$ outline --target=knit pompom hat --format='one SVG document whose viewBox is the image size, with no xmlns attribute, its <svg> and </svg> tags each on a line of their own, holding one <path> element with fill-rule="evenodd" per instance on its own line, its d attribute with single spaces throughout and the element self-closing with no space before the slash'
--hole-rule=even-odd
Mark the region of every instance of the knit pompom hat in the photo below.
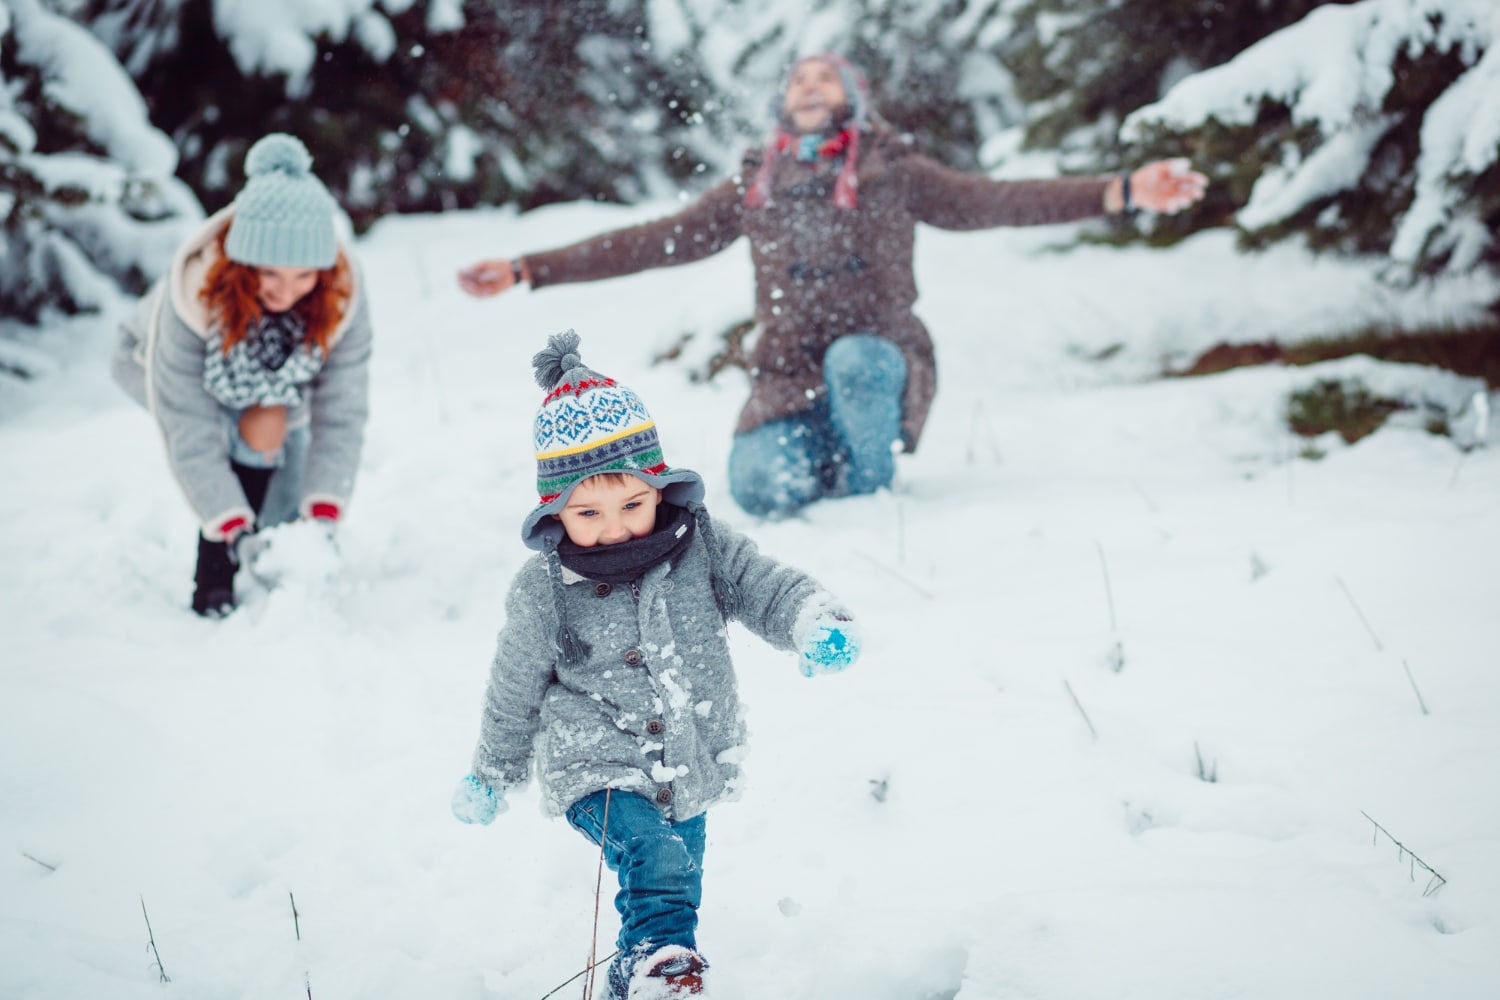
<svg viewBox="0 0 1500 1000">
<path fill-rule="evenodd" d="M 639 397 L 630 389 L 583 365 L 578 352 L 580 338 L 572 329 L 550 337 L 547 347 L 532 358 L 537 383 L 548 392 L 533 422 L 539 504 L 523 522 L 522 537 L 527 546 L 543 552 L 566 536 L 561 523 L 551 516 L 563 510 L 576 484 L 600 472 L 628 473 L 663 491 L 663 500 L 681 507 L 697 506 L 705 496 L 701 478 L 693 471 L 667 466 L 654 421 Z"/>
<path fill-rule="evenodd" d="M 832 122 L 830 127 L 834 130 L 845 128 L 860 131 L 867 129 L 873 118 L 868 81 L 863 71 L 844 57 L 832 51 L 823 51 L 803 56 L 797 59 L 788 71 L 771 105 L 772 120 L 784 127 L 790 126 L 785 111 L 785 103 L 792 75 L 799 66 L 809 61 L 821 61 L 834 68 L 839 75 L 845 94 L 847 113 L 843 119 Z"/>
<path fill-rule="evenodd" d="M 246 183 L 236 198 L 225 250 L 230 259 L 249 266 L 327 269 L 334 265 L 338 254 L 335 221 L 337 205 L 321 181 L 310 172 L 312 156 L 297 138 L 283 133 L 271 133 L 253 144 L 245 158 Z"/>
</svg>

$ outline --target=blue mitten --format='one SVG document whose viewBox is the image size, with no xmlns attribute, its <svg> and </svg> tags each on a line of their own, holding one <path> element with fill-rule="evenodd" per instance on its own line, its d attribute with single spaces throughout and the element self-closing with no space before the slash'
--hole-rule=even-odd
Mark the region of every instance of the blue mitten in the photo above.
<svg viewBox="0 0 1500 1000">
<path fill-rule="evenodd" d="M 807 677 L 840 672 L 853 665 L 860 652 L 859 639 L 852 622 L 831 618 L 820 618 L 814 622 L 802 643 L 799 664 L 802 674 Z"/>
<path fill-rule="evenodd" d="M 452 797 L 452 810 L 457 819 L 463 823 L 489 825 L 499 813 L 507 809 L 508 805 L 503 797 L 471 773 L 460 782 Z"/>
</svg>

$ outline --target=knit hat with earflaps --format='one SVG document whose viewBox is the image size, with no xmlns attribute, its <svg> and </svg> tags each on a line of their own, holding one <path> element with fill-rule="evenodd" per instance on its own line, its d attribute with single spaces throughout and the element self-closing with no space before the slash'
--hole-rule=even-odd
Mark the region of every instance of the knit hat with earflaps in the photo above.
<svg viewBox="0 0 1500 1000">
<path fill-rule="evenodd" d="M 663 491 L 663 500 L 684 508 L 702 501 L 705 492 L 701 478 L 694 471 L 667 466 L 654 421 L 639 397 L 630 389 L 584 366 L 578 353 L 580 337 L 570 330 L 551 336 L 547 348 L 533 356 L 536 381 L 547 393 L 533 423 L 539 504 L 523 522 L 522 539 L 528 547 L 544 551 L 548 540 L 559 541 L 566 532 L 553 515 L 563 510 L 574 487 L 588 477 L 605 472 L 628 473 Z"/>
<path fill-rule="evenodd" d="M 283 133 L 271 133 L 253 144 L 245 158 L 246 183 L 236 198 L 225 250 L 230 259 L 249 266 L 327 269 L 335 266 L 338 250 L 334 221 L 338 206 L 321 181 L 311 173 L 312 156 L 297 138 Z"/>
</svg>

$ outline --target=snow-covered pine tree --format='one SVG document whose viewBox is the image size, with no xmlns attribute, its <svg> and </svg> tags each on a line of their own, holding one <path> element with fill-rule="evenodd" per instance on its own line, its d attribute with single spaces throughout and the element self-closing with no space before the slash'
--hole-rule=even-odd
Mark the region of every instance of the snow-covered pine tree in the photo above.
<svg viewBox="0 0 1500 1000">
<path fill-rule="evenodd" d="M 174 136 L 183 152 L 182 174 L 211 210 L 229 199 L 240 184 L 239 165 L 249 143 L 271 127 L 296 133 L 308 143 L 320 171 L 360 227 L 382 214 L 508 202 L 525 206 L 582 198 L 630 201 L 705 186 L 737 166 L 740 150 L 765 134 L 768 104 L 793 57 L 829 47 L 868 68 L 878 108 L 900 128 L 913 132 L 923 148 L 958 167 L 974 166 L 980 142 L 1016 121 L 1019 111 L 995 52 L 1009 31 L 999 5 L 952 0 L 821 0 L 812 4 L 749 4 L 733 0 L 204 0 L 71 0 L 76 16 L 104 39 L 130 68 L 147 99 L 154 121 Z"/>
<path fill-rule="evenodd" d="M 1252 244 L 1301 233 L 1313 247 L 1390 256 L 1392 276 L 1489 274 L 1500 280 L 1500 12 L 1495 0 L 1365 0 L 1351 5 L 1325 7 L 1257 43 L 1226 64 L 1182 80 L 1163 99 L 1132 114 L 1123 131 L 1146 151 L 1189 143 L 1240 208 L 1235 219 Z"/>
<path fill-rule="evenodd" d="M 1351 0 L 1286 0 L 1246 3 L 1229 0 L 1011 0 L 1013 29 L 1001 48 L 1002 59 L 1015 75 L 1017 94 L 1028 105 L 1027 144 L 1037 148 L 1065 150 L 1087 162 L 1118 149 L 1115 130 L 1128 112 L 1157 100 L 1178 80 L 1200 70 L 1223 63 L 1258 40 L 1294 22 L 1319 5 Z"/>
<path fill-rule="evenodd" d="M 0 366 L 13 373 L 28 374 L 29 367 L 14 340 L 53 310 L 71 314 L 99 307 L 122 288 L 136 293 L 165 266 L 186 228 L 202 217 L 192 193 L 173 177 L 177 155 L 170 141 L 147 121 L 144 107 L 131 81 L 106 48 L 83 28 L 32 0 L 6 0 L 0 7 L 0 315 L 0 350 L 11 344 L 0 358 Z"/>
<path fill-rule="evenodd" d="M 183 153 L 182 175 L 211 210 L 227 202 L 242 183 L 241 165 L 247 146 L 268 130 L 292 131 L 309 144 L 317 170 L 361 229 L 383 214 L 512 202 L 523 206 L 586 197 L 625 200 L 664 190 L 661 180 L 686 178 L 701 169 L 687 133 L 699 130 L 696 100 L 655 64 L 644 30 L 644 0 L 317 0 L 80 0 L 75 14 L 126 60 L 147 99 L 154 121 L 174 136 Z"/>
<path fill-rule="evenodd" d="M 955 167 L 974 168 L 982 143 L 1018 122 L 1023 111 L 997 53 L 1012 29 L 1003 0 L 988 3 L 965 0 L 826 0 L 805 4 L 755 4 L 721 0 L 646 0 L 647 33 L 659 64 L 689 88 L 705 89 L 710 103 L 703 125 L 716 141 L 712 144 L 718 173 L 735 167 L 744 144 L 762 139 L 770 125 L 770 106 L 791 63 L 800 56 L 826 50 L 843 54 L 867 73 L 876 110 L 899 129 L 911 133 L 922 150 Z"/>
<path fill-rule="evenodd" d="M 1158 100 L 1177 80 L 1224 62 L 1262 38 L 1294 22 L 1319 5 L 1350 0 L 1285 0 L 1247 3 L 1230 0 L 1012 0 L 1014 29 L 1000 48 L 1000 57 L 1014 78 L 1017 95 L 1027 108 L 1022 148 L 1051 151 L 1062 171 L 1092 172 L 1125 168 L 1148 158 L 1148 152 L 1123 143 L 1117 130 L 1128 113 Z M 1223 224 L 1234 209 L 1226 187 L 1215 185 L 1200 205 L 1152 232 L 1166 242 L 1206 224 Z M 1187 141 L 1160 144 L 1149 151 L 1149 157 L 1191 155 L 1199 162 L 1198 149 Z M 1121 235 L 1134 235 L 1134 229 L 1121 226 Z"/>
</svg>

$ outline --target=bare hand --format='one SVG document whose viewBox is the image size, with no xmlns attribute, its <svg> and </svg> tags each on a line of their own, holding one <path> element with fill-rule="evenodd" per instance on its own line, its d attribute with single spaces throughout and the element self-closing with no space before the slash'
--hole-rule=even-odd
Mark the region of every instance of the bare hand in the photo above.
<svg viewBox="0 0 1500 1000">
<path fill-rule="evenodd" d="M 1181 158 L 1151 162 L 1130 173 L 1130 198 L 1132 207 L 1167 214 L 1177 213 L 1191 206 L 1203 198 L 1209 179 L 1203 174 L 1192 170 L 1188 159 Z"/>
<path fill-rule="evenodd" d="M 488 297 L 507 291 L 517 284 L 515 262 L 509 259 L 486 259 L 458 272 L 458 282 L 464 291 L 476 297 Z M 524 263 L 520 268 L 524 279 L 525 275 Z"/>
</svg>

